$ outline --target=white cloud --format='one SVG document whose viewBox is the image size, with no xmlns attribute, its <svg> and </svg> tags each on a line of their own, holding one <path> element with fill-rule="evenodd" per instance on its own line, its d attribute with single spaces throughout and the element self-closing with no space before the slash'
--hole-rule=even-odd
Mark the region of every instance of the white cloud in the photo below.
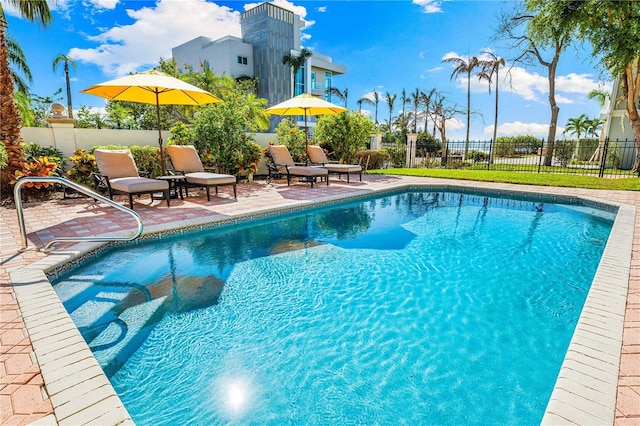
<svg viewBox="0 0 640 426">
<path fill-rule="evenodd" d="M 424 70 L 428 73 L 431 73 L 440 71 L 444 68 L 440 66 L 437 66 L 426 70 Z"/>
<path fill-rule="evenodd" d="M 89 39 L 99 43 L 98 47 L 86 49 L 74 48 L 68 54 L 77 60 L 95 64 L 101 68 L 105 74 L 119 76 L 157 64 L 160 58 L 167 59 L 171 57 L 171 48 L 199 36 L 205 36 L 216 39 L 226 35 L 240 36 L 240 13 L 219 5 L 202 0 L 192 0 L 187 2 L 167 0 L 161 0 L 152 7 L 146 7 L 136 10 L 127 10 L 127 14 L 136 22 L 129 25 L 112 27 Z"/>
<path fill-rule="evenodd" d="M 570 73 L 565 76 L 558 76 L 556 79 L 556 90 L 563 92 L 576 93 L 585 94 L 594 89 L 598 89 L 600 87 L 598 82 L 592 79 L 590 74 L 582 74 Z"/>
<path fill-rule="evenodd" d="M 321 6 L 321 7 L 316 8 L 317 12 L 321 13 L 325 13 L 327 11 L 327 7 L 325 6 Z"/>
<path fill-rule="evenodd" d="M 269 2 L 281 8 L 294 12 L 297 15 L 299 15 L 304 24 L 305 29 L 309 28 L 315 24 L 315 21 L 306 20 L 307 12 L 306 7 L 297 5 L 287 0 L 275 0 Z M 255 7 L 263 3 L 264 2 L 258 2 L 256 3 L 248 3 L 244 5 L 245 11 Z"/>
<path fill-rule="evenodd" d="M 424 13 L 430 14 L 431 13 L 438 13 L 442 12 L 441 5 L 442 1 L 438 0 L 413 0 L 413 3 L 421 7 Z"/>
<path fill-rule="evenodd" d="M 530 135 L 541 138 L 547 138 L 549 127 L 549 123 L 524 123 L 516 120 L 515 122 L 499 124 L 498 127 L 498 136 L 505 136 Z M 493 135 L 493 125 L 488 125 L 483 130 L 483 134 L 492 137 Z M 560 134 L 564 131 L 564 127 L 558 126 L 555 134 Z"/>
<path fill-rule="evenodd" d="M 101 9 L 114 9 L 119 2 L 119 0 L 88 0 L 88 4 L 89 3 L 94 7 Z"/>
</svg>

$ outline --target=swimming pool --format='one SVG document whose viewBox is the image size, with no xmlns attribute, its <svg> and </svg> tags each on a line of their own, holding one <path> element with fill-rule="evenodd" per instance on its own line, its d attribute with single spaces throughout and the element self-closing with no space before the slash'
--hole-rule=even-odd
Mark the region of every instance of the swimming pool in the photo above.
<svg viewBox="0 0 640 426">
<path fill-rule="evenodd" d="M 183 422 L 210 423 L 236 421 L 243 423 L 295 422 L 330 423 L 347 420 L 362 423 L 416 422 L 445 423 L 539 423 L 608 234 L 614 214 L 582 206 L 567 206 L 448 193 L 416 191 L 314 210 L 309 213 L 253 222 L 250 232 L 245 225 L 211 230 L 195 243 L 182 235 L 166 240 L 136 244 L 129 252 L 115 251 L 59 280 L 57 291 L 137 423 L 151 424 Z M 131 260 L 143 258 L 144 264 L 134 265 Z"/>
</svg>

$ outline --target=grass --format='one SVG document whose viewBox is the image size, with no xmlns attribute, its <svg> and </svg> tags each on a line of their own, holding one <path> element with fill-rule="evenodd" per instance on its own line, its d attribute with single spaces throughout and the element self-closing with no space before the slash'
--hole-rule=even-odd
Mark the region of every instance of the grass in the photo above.
<svg viewBox="0 0 640 426">
<path fill-rule="evenodd" d="M 370 170 L 366 173 L 375 174 L 398 175 L 426 177 L 493 182 L 546 186 L 568 187 L 592 189 L 633 191 L 640 191 L 640 178 L 636 177 L 614 178 L 601 178 L 590 176 L 563 174 L 551 174 L 518 172 L 475 170 L 419 168 L 415 169 L 409 168 L 399 168 L 395 169 Z"/>
</svg>

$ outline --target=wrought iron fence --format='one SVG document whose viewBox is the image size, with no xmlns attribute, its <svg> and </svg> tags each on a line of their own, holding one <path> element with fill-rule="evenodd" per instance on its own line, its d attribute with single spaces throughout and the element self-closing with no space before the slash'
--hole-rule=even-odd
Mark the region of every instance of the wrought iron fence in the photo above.
<svg viewBox="0 0 640 426">
<path fill-rule="evenodd" d="M 543 140 L 531 139 L 521 142 L 499 139 L 497 145 L 490 141 L 470 141 L 468 145 L 463 141 L 448 141 L 444 146 L 437 144 L 422 145 L 418 143 L 415 148 L 415 156 L 407 156 L 409 166 L 421 168 L 432 168 L 465 169 L 545 173 L 581 174 L 603 177 L 636 176 L 640 177 L 640 172 L 633 170 L 637 153 L 635 141 L 621 140 L 610 141 L 607 137 L 603 142 L 593 139 L 569 140 L 556 140 L 550 153 L 549 144 Z"/>
</svg>

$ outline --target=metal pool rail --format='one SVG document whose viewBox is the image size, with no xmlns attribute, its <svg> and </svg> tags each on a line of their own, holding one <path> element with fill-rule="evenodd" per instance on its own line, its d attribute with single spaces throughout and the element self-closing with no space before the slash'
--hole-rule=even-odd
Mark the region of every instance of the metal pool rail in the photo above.
<svg viewBox="0 0 640 426">
<path fill-rule="evenodd" d="M 85 241 L 98 242 L 131 241 L 139 237 L 143 231 L 143 224 L 141 218 L 136 212 L 117 203 L 101 195 L 82 186 L 61 177 L 24 177 L 17 182 L 14 188 L 14 197 L 20 230 L 21 243 L 22 247 L 19 251 L 23 251 L 27 250 L 28 244 L 25 227 L 21 195 L 22 186 L 30 182 L 51 183 L 58 183 L 66 186 L 97 200 L 104 202 L 134 217 L 138 225 L 138 229 L 135 235 L 128 237 L 87 237 L 65 238 L 55 238 L 48 242 L 42 250 L 47 252 L 54 243 L 61 242 L 81 242 Z"/>
</svg>

